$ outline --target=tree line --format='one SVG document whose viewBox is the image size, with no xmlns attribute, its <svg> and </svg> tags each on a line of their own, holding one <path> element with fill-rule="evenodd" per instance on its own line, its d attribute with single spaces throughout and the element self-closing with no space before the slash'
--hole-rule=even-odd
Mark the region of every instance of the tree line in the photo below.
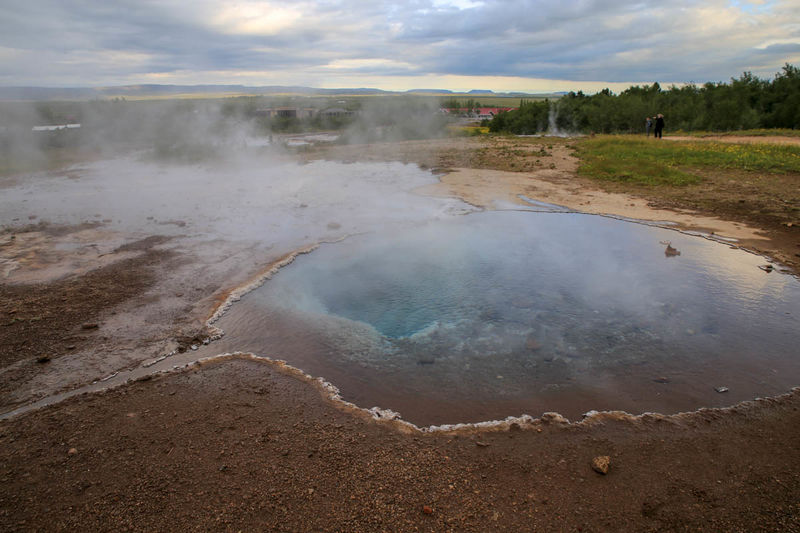
<svg viewBox="0 0 800 533">
<path fill-rule="evenodd" d="M 498 115 L 489 122 L 490 131 L 520 134 L 532 134 L 545 132 L 606 133 L 643 133 L 646 118 L 660 113 L 665 116 L 668 129 L 690 131 L 728 131 L 759 128 L 800 128 L 800 69 L 787 63 L 772 80 L 761 79 L 748 72 L 729 82 L 709 82 L 700 86 L 693 84 L 662 89 L 659 84 L 633 86 L 616 95 L 607 88 L 593 95 L 571 92 L 556 100 L 534 101 L 521 101 L 519 109 Z"/>
</svg>

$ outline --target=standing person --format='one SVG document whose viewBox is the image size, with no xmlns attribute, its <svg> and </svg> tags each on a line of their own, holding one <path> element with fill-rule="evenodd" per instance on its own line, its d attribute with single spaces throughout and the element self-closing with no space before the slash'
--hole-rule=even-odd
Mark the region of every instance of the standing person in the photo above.
<svg viewBox="0 0 800 533">
<path fill-rule="evenodd" d="M 646 136 L 649 137 L 650 131 L 652 127 L 653 123 L 652 119 L 648 116 L 646 119 L 645 125 L 646 131 Z"/>
<path fill-rule="evenodd" d="M 654 137 L 658 138 L 662 138 L 662 132 L 665 125 L 663 114 L 658 114 L 656 118 L 655 123 Z"/>
</svg>

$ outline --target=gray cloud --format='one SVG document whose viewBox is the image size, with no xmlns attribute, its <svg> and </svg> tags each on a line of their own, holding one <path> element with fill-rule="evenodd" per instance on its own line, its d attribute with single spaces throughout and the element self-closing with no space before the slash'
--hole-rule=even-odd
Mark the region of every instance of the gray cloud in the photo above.
<svg viewBox="0 0 800 533">
<path fill-rule="evenodd" d="M 243 0 L 237 3 L 207 0 L 193 2 L 133 0 L 35 0 L 6 4 L 0 26 L 0 85 L 101 85 L 131 83 L 229 82 L 228 76 L 251 83 L 266 84 L 293 79 L 306 84 L 324 85 L 331 77 L 367 80 L 369 76 L 443 75 L 509 77 L 639 83 L 723 80 L 747 70 L 769 77 L 786 62 L 800 61 L 800 28 L 790 21 L 800 20 L 800 9 L 789 0 L 773 1 L 757 5 L 744 2 L 678 0 L 668 3 L 646 0 L 632 4 L 609 0 L 580 0 L 558 3 L 528 0 L 469 2 L 324 0 L 271 3 Z M 455 5 L 472 5 L 464 10 Z"/>
</svg>

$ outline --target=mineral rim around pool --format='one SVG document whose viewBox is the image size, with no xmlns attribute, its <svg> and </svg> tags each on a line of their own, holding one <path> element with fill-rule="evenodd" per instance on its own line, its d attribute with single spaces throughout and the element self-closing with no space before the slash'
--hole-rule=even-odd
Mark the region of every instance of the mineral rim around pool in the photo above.
<svg viewBox="0 0 800 533">
<path fill-rule="evenodd" d="M 661 228 L 595 216 L 571 213 L 485 212 L 421 225 L 394 233 L 373 233 L 328 245 L 300 258 L 234 305 L 218 323 L 227 335 L 203 350 L 209 353 L 239 350 L 281 359 L 339 387 L 344 399 L 366 408 L 377 406 L 399 411 L 403 418 L 420 425 L 469 422 L 556 411 L 573 418 L 589 410 L 672 413 L 782 393 L 800 383 L 799 331 L 800 283 L 794 276 L 760 270 L 766 259 L 723 244 Z"/>
</svg>

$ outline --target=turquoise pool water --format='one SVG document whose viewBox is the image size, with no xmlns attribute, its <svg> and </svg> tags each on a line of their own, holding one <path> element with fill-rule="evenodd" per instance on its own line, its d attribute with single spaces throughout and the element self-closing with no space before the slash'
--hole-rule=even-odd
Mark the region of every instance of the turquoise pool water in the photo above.
<svg viewBox="0 0 800 533">
<path fill-rule="evenodd" d="M 602 217 L 570 213 L 484 212 L 395 231 L 358 236 L 303 256 L 237 303 L 219 323 L 227 335 L 210 348 L 249 351 L 285 360 L 340 387 L 344 397 L 363 407 L 390 407 L 418 424 L 452 423 L 554 411 L 573 417 L 592 409 L 671 412 L 719 405 L 782 392 L 800 383 L 800 323 L 800 283 L 795 277 L 759 269 L 767 260 L 723 244 L 661 228 Z"/>
</svg>

